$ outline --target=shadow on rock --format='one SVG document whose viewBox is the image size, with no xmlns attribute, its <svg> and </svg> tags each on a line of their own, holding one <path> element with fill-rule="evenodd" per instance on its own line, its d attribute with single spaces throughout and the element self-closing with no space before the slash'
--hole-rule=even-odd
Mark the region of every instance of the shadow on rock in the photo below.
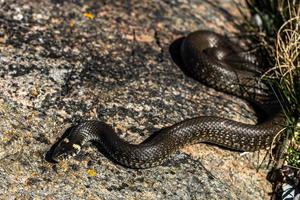
<svg viewBox="0 0 300 200">
<path fill-rule="evenodd" d="M 63 140 L 69 135 L 71 131 L 75 126 L 70 126 L 72 127 L 69 127 L 59 139 L 57 142 L 52 145 L 48 152 L 46 152 L 45 159 L 48 162 L 53 163 L 57 163 L 57 161 L 56 161 L 52 158 L 53 154 L 53 153 L 55 149 L 60 143 Z"/>
</svg>

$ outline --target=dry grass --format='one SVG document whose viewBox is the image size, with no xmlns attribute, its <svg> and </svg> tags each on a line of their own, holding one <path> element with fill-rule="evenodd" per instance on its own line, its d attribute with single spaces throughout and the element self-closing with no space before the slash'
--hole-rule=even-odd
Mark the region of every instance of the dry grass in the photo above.
<svg viewBox="0 0 300 200">
<path fill-rule="evenodd" d="M 287 149 L 286 156 L 286 164 L 295 167 L 300 167 L 300 140 L 299 133 L 296 129 L 298 119 L 300 111 L 300 98 L 299 94 L 300 78 L 300 27 L 299 23 L 300 19 L 299 11 L 294 17 L 288 20 L 282 25 L 278 31 L 273 52 L 274 57 L 276 62 L 275 67 L 271 69 L 264 75 L 267 79 L 271 81 L 273 86 L 277 92 L 280 101 L 283 109 L 288 120 L 287 123 L 287 138 L 292 134 L 290 145 Z"/>
<path fill-rule="evenodd" d="M 287 139 L 292 137 L 290 145 L 287 149 L 287 155 L 286 160 L 288 165 L 292 165 L 296 167 L 300 167 L 300 130 L 300 122 L 299 118 L 300 114 L 300 0 L 246 0 L 252 16 L 252 21 L 248 21 L 244 24 L 247 30 L 255 33 L 254 41 L 257 41 L 261 44 L 262 50 L 267 57 L 270 66 L 274 66 L 263 75 L 263 79 L 269 82 L 279 100 L 287 118 L 287 125 L 286 129 Z"/>
<path fill-rule="evenodd" d="M 285 22 L 278 31 L 276 39 L 275 46 L 272 50 L 272 55 L 275 59 L 275 66 L 265 73 L 262 77 L 269 80 L 275 88 L 278 93 L 278 97 L 287 115 L 291 117 L 288 118 L 295 118 L 297 114 L 300 110 L 299 103 L 299 94 L 300 62 L 300 24 L 297 23 L 300 21 L 300 16 L 298 12 L 298 15 Z"/>
</svg>

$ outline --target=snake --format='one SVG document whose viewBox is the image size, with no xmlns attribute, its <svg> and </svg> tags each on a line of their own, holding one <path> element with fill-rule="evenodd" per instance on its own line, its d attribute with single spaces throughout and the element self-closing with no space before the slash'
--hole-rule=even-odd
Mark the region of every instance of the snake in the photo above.
<svg viewBox="0 0 300 200">
<path fill-rule="evenodd" d="M 130 143 L 119 136 L 110 125 L 104 122 L 96 120 L 89 120 L 72 127 L 56 144 L 53 148 L 51 155 L 51 159 L 56 162 L 73 157 L 81 151 L 83 146 L 91 142 L 97 143 L 113 161 L 125 167 L 140 169 L 154 167 L 160 165 L 174 153 L 186 145 L 200 143 L 208 143 L 238 151 L 254 151 L 268 148 L 273 141 L 275 136 L 284 126 L 285 118 L 275 97 L 267 84 L 261 79 L 262 71 L 262 59 L 258 56 L 244 49 L 239 45 L 223 35 L 207 30 L 199 30 L 189 34 L 184 38 L 178 51 L 184 67 L 189 73 L 192 78 L 207 86 L 217 90 L 243 99 L 259 107 L 275 105 L 272 113 L 266 116 L 255 124 L 248 124 L 217 116 L 200 116 L 193 118 L 187 119 L 156 131 L 142 142 L 138 144 Z"/>
</svg>

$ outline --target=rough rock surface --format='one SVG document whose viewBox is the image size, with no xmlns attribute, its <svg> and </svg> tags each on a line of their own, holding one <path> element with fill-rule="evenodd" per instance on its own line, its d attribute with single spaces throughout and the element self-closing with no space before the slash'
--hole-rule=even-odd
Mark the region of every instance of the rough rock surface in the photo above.
<svg viewBox="0 0 300 200">
<path fill-rule="evenodd" d="M 92 146 L 86 147 L 81 154 L 73 159 L 56 164 L 49 163 L 45 159 L 46 152 L 69 125 L 88 119 L 98 119 L 106 122 L 114 127 L 124 139 L 134 143 L 138 143 L 160 128 L 188 118 L 200 115 L 216 115 L 250 123 L 256 121 L 251 107 L 240 99 L 231 97 L 202 85 L 183 74 L 179 67 L 174 64 L 169 53 L 169 46 L 174 40 L 198 29 L 211 29 L 228 35 L 235 31 L 233 23 L 237 12 L 232 0 L 221 1 L 197 0 L 140 1 L 56 0 L 31 1 L 27 0 L 0 0 L 0 195 L 0 199 L 265 199 L 270 191 L 270 186 L 265 179 L 265 170 L 255 171 L 262 159 L 264 153 L 253 153 L 242 156 L 238 153 L 203 144 L 186 147 L 168 160 L 163 166 L 144 170 L 127 169 L 112 162 L 105 157 Z"/>
</svg>

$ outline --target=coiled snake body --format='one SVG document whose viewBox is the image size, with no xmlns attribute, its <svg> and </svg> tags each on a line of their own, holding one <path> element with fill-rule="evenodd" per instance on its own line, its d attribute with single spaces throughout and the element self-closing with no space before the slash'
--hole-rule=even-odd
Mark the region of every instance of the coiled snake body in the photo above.
<svg viewBox="0 0 300 200">
<path fill-rule="evenodd" d="M 102 122 L 96 121 L 88 121 L 76 126 L 63 138 L 58 143 L 55 147 L 52 154 L 52 159 L 57 161 L 74 155 L 78 153 L 83 145 L 90 141 L 94 141 L 100 144 L 110 157 L 120 164 L 132 168 L 146 168 L 155 166 L 160 164 L 170 155 L 184 145 L 201 142 L 206 142 L 215 144 L 236 150 L 245 151 L 253 151 L 268 147 L 276 134 L 283 127 L 284 119 L 281 112 L 276 112 L 267 119 L 255 125 L 246 124 L 223 118 L 211 116 L 202 116 L 182 121 L 171 126 L 162 129 L 148 138 L 143 142 L 139 144 L 130 144 L 119 137 L 110 126 Z M 238 96 L 258 105 L 274 101 L 268 88 L 260 79 L 261 72 L 259 59 L 255 56 L 245 52 L 239 47 L 224 37 L 211 31 L 197 31 L 187 36 L 183 41 L 181 48 L 181 58 L 185 67 L 193 77 L 206 85 L 221 91 Z"/>
</svg>

